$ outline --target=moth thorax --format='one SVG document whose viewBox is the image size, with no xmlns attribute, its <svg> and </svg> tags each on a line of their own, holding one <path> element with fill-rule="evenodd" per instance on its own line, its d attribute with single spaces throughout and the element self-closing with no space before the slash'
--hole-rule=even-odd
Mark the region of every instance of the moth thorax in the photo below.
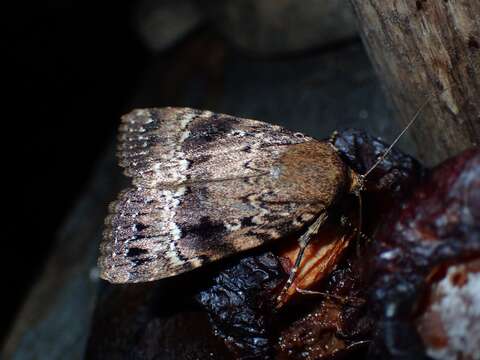
<svg viewBox="0 0 480 360">
<path fill-rule="evenodd" d="M 292 197 L 308 202 L 320 202 L 327 206 L 335 200 L 339 194 L 349 190 L 351 186 L 351 181 L 350 170 L 341 159 L 334 149 L 327 142 L 313 141 L 290 146 L 288 150 L 282 155 L 281 162 L 282 167 L 280 179 L 283 187 L 287 187 Z"/>
</svg>

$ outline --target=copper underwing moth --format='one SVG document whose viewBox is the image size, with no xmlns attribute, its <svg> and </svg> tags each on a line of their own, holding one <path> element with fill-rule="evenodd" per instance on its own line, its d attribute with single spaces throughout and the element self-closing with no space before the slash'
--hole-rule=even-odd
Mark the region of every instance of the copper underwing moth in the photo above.
<svg viewBox="0 0 480 360">
<path fill-rule="evenodd" d="M 292 284 L 301 256 L 311 237 L 324 224 L 336 202 L 349 192 L 359 195 L 363 188 L 365 178 L 383 159 L 417 117 L 427 100 L 420 108 L 405 129 L 365 175 L 358 174 L 346 165 L 330 142 L 317 140 L 300 133 L 259 121 L 187 108 L 155 108 L 134 110 L 122 118 L 118 139 L 118 151 L 119 163 L 127 176 L 132 178 L 133 185 L 119 194 L 118 199 L 111 204 L 100 249 L 99 265 L 101 278 L 113 283 L 128 283 L 152 281 L 180 274 L 225 257 L 281 239 L 294 232 L 305 228 L 304 234 L 299 238 L 300 253 L 282 294 Z"/>
<path fill-rule="evenodd" d="M 101 277 L 113 283 L 144 282 L 174 276 L 236 253 L 278 240 L 293 232 L 311 225 L 300 241 L 308 241 L 308 235 L 316 230 L 328 216 L 328 211 L 339 198 L 347 193 L 356 191 L 361 185 L 361 178 L 345 164 L 329 142 L 317 140 L 297 132 L 263 122 L 186 108 L 153 108 L 136 110 L 123 117 L 119 131 L 118 152 L 119 162 L 126 175 L 132 178 L 133 186 L 120 193 L 117 200 L 110 205 L 99 261 Z"/>
</svg>

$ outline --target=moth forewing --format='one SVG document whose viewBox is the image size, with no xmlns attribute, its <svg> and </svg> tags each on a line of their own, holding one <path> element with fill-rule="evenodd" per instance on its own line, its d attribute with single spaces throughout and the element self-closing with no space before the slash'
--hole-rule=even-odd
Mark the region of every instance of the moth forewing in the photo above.
<svg viewBox="0 0 480 360">
<path fill-rule="evenodd" d="M 182 273 L 219 259 L 280 239 L 310 224 L 321 214 L 326 212 L 344 193 L 349 192 L 356 182 L 357 175 L 347 167 L 330 144 L 278 126 L 252 120 L 186 108 L 137 109 L 123 117 L 119 133 L 118 156 L 126 174 L 133 179 L 133 187 L 121 193 L 111 207 L 102 244 L 99 262 L 102 278 L 115 283 L 151 281 Z"/>
</svg>

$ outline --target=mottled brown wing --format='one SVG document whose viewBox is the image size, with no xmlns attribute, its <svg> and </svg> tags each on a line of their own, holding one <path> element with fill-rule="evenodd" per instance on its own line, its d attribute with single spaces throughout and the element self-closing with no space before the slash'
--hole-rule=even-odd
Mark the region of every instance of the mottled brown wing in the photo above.
<svg viewBox="0 0 480 360">
<path fill-rule="evenodd" d="M 118 151 L 119 163 L 125 170 L 126 175 L 133 178 L 133 184 L 137 186 L 156 188 L 171 186 L 193 181 L 209 181 L 252 176 L 258 176 L 259 172 L 255 165 L 259 160 L 263 165 L 263 170 L 268 171 L 284 146 L 314 140 L 299 133 L 295 133 L 281 127 L 254 120 L 237 118 L 232 116 L 187 108 L 154 108 L 135 110 L 123 117 L 120 129 Z"/>
<path fill-rule="evenodd" d="M 133 187 L 121 193 L 117 201 L 111 204 L 104 234 L 99 262 L 102 278 L 117 283 L 150 281 L 175 275 L 238 252 L 252 248 L 283 236 L 311 221 L 327 205 L 302 195 L 304 191 L 282 180 L 281 158 L 293 145 L 314 143 L 319 144 L 316 140 L 267 123 L 185 108 L 138 109 L 124 117 L 120 129 L 118 155 L 127 175 L 133 178 Z"/>
</svg>

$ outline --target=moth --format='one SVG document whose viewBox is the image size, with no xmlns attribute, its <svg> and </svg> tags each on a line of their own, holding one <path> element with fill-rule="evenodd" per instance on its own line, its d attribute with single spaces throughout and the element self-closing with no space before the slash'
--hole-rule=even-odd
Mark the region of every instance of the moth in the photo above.
<svg viewBox="0 0 480 360">
<path fill-rule="evenodd" d="M 299 240 L 301 250 L 296 265 L 310 239 L 326 221 L 332 208 L 347 193 L 357 194 L 363 189 L 364 176 L 356 173 L 346 165 L 330 142 L 317 140 L 301 133 L 263 122 L 188 108 L 167 108 L 137 109 L 123 117 L 119 130 L 118 143 L 119 163 L 126 175 L 132 178 L 133 185 L 119 194 L 118 199 L 110 205 L 99 260 L 101 277 L 113 283 L 128 283 L 152 281 L 180 274 L 240 252 L 279 240 L 302 229 L 306 230 Z M 297 266 L 292 271 L 287 285 L 292 284 Z"/>
</svg>

